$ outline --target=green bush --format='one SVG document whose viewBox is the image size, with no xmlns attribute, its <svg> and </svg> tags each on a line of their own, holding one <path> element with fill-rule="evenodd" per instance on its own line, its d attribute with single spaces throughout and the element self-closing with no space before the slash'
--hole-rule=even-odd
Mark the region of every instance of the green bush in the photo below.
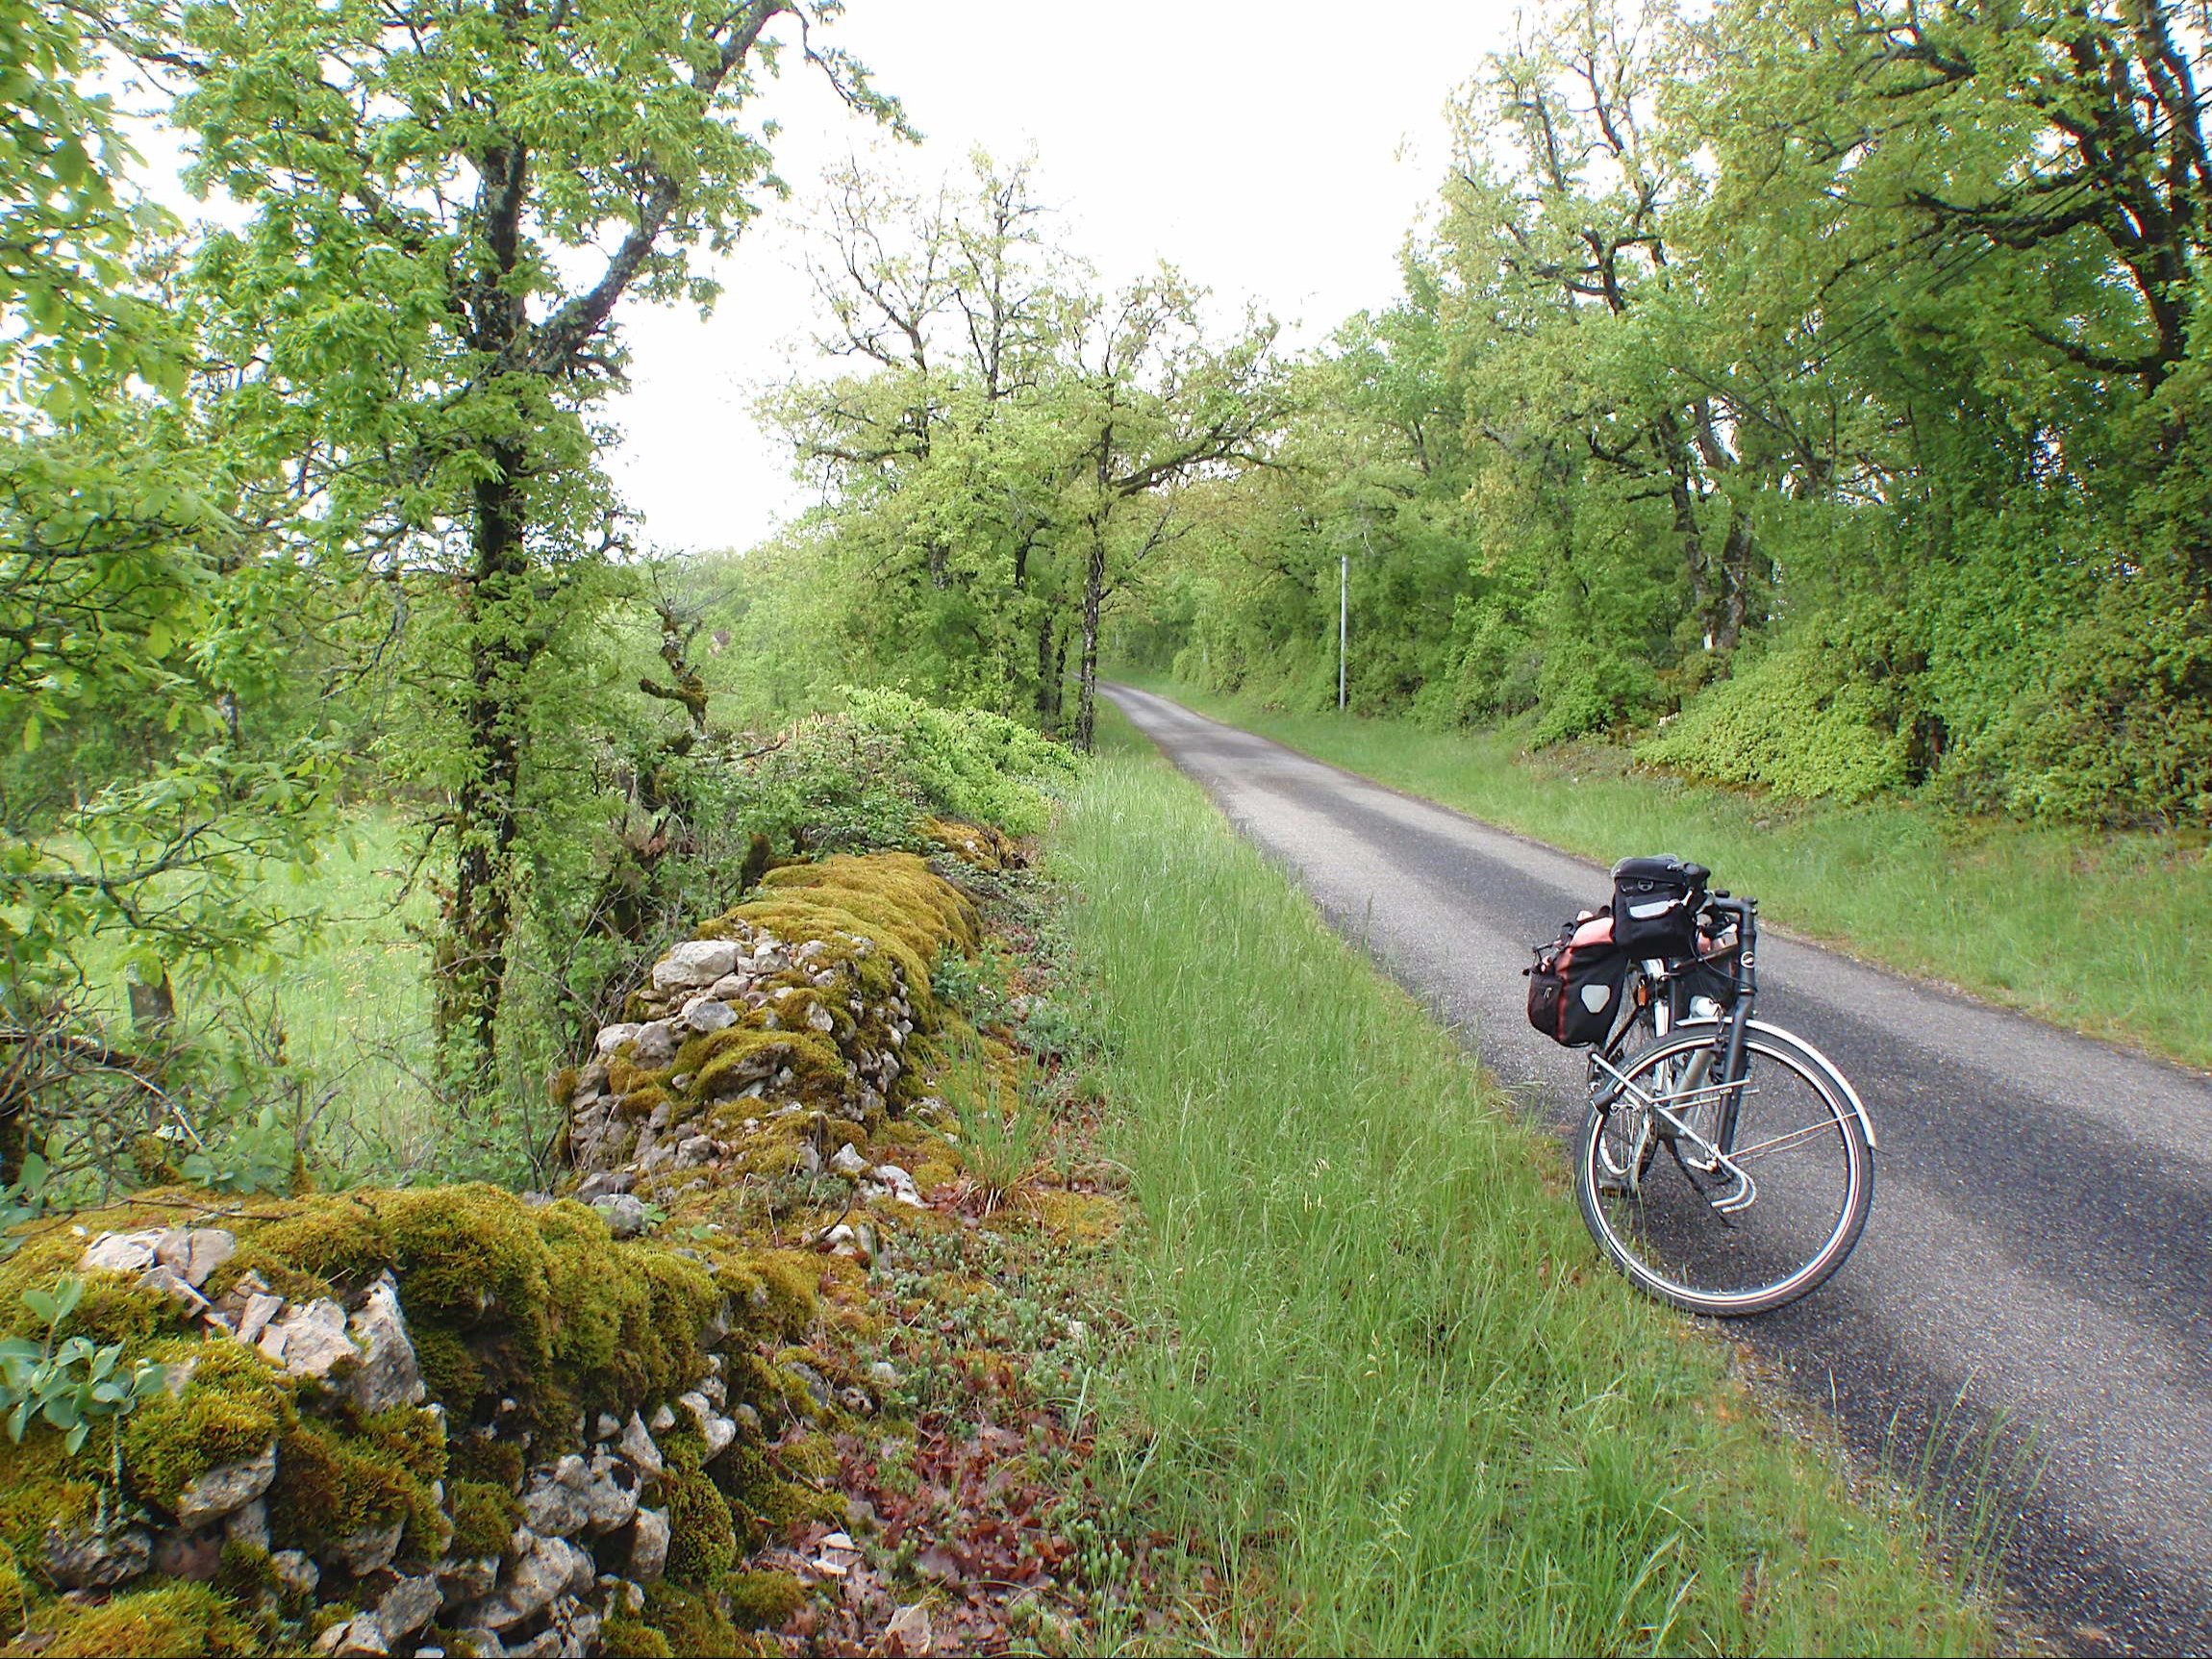
<svg viewBox="0 0 2212 1659">
<path fill-rule="evenodd" d="M 1691 699 L 1682 714 L 1636 747 L 1637 758 L 1715 782 L 1764 786 L 1785 795 L 1856 802 L 1907 784 L 1909 737 L 1898 731 L 1868 687 L 1847 676 L 1841 660 L 1807 641 L 1784 644 Z"/>
</svg>

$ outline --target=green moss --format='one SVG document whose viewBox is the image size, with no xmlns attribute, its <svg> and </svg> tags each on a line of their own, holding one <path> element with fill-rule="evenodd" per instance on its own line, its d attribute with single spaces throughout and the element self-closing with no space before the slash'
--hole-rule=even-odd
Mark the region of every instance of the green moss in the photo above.
<svg viewBox="0 0 2212 1659">
<path fill-rule="evenodd" d="M 18 1646 L 56 1659 L 158 1655 L 184 1657 L 260 1654 L 266 1648 L 259 1631 L 217 1592 L 200 1583 L 172 1583 L 122 1596 L 92 1607 L 62 1602 L 50 1604 Z"/>
<path fill-rule="evenodd" d="M 716 1278 L 740 1308 L 747 1311 L 749 1324 L 760 1336 L 796 1339 L 813 1324 L 821 1271 L 821 1258 L 806 1252 L 767 1250 L 726 1254 L 716 1266 Z"/>
<path fill-rule="evenodd" d="M 789 1093 L 811 1104 L 829 1105 L 842 1102 L 854 1090 L 853 1073 L 830 1038 L 812 1030 L 764 1030 L 739 1026 L 701 1039 L 706 1055 L 688 1088 L 691 1097 L 704 1101 L 734 1094 L 788 1067 L 795 1074 Z"/>
<path fill-rule="evenodd" d="M 130 1415 L 122 1438 L 125 1475 L 136 1496 L 155 1509 L 172 1512 L 185 1488 L 212 1469 L 258 1457 L 295 1419 L 292 1381 L 253 1348 L 228 1339 L 159 1345 L 151 1356 L 169 1364 L 191 1363 L 191 1375 L 180 1395 L 161 1393 L 144 1401 Z"/>
<path fill-rule="evenodd" d="M 827 1485 L 837 1478 L 840 1456 L 828 1436 L 817 1433 L 804 1433 L 777 1446 L 777 1454 L 785 1465 L 817 1483 Z"/>
<path fill-rule="evenodd" d="M 478 1558 L 501 1552 L 522 1518 L 522 1506 L 509 1486 L 482 1480 L 457 1478 L 449 1484 L 449 1500 L 454 1528 L 450 1551 L 460 1558 Z"/>
<path fill-rule="evenodd" d="M 29 1605 L 29 1593 L 13 1558 L 0 1557 L 0 1630 L 20 1630 L 24 1625 Z"/>
<path fill-rule="evenodd" d="M 518 1493 L 526 1470 L 522 1450 L 511 1442 L 480 1438 L 473 1435 L 449 1443 L 449 1469 L 455 1478 L 486 1482 L 509 1493 Z"/>
<path fill-rule="evenodd" d="M 98 1462 L 89 1455 L 71 1459 L 63 1450 L 59 1434 L 35 1427 L 19 1446 L 0 1440 L 0 1543 L 19 1562 L 38 1562 L 48 1525 L 59 1523 L 65 1531 L 88 1523 L 96 1513 L 100 1500 Z"/>
<path fill-rule="evenodd" d="M 670 1097 L 665 1088 L 649 1085 L 621 1095 L 617 1108 L 625 1118 L 635 1120 L 648 1118 L 655 1109 L 668 1102 Z"/>
<path fill-rule="evenodd" d="M 410 1333 L 416 1354 L 418 1368 L 430 1395 L 464 1415 L 487 1387 L 484 1370 L 463 1337 L 441 1324 L 426 1320 L 410 1320 Z"/>
<path fill-rule="evenodd" d="M 435 1411 L 403 1405 L 359 1419 L 359 1435 L 382 1457 L 426 1486 L 445 1478 L 449 1463 L 444 1418 Z"/>
<path fill-rule="evenodd" d="M 309 1294 L 310 1281 L 346 1290 L 365 1283 L 392 1264 L 391 1246 L 385 1223 L 365 1194 L 317 1197 L 302 1203 L 289 1216 L 264 1225 L 241 1241 L 240 1247 L 212 1283 L 224 1289 L 249 1269 L 258 1271 L 280 1294 L 294 1297 Z"/>
<path fill-rule="evenodd" d="M 663 1634 L 672 1654 L 687 1656 L 726 1656 L 738 1651 L 739 1632 L 713 1598 L 678 1584 L 664 1580 L 649 1586 L 641 1621 Z"/>
<path fill-rule="evenodd" d="M 300 1420 L 280 1438 L 277 1478 L 269 1493 L 269 1518 L 272 1539 L 278 1546 L 314 1547 L 374 1526 L 383 1526 L 403 1519 L 426 1528 L 435 1506 L 429 1489 L 406 1468 L 397 1466 L 384 1449 L 320 1422 Z"/>
<path fill-rule="evenodd" d="M 605 1621 L 600 1633 L 600 1652 L 608 1659 L 671 1659 L 675 1650 L 663 1631 L 640 1621 L 617 1615 Z"/>
<path fill-rule="evenodd" d="M 804 1592 L 794 1574 L 778 1571 L 733 1571 L 724 1576 L 720 1587 L 733 1623 L 742 1630 L 772 1630 L 784 1624 L 804 1601 Z"/>
<path fill-rule="evenodd" d="M 761 884 L 767 902 L 799 894 L 862 919 L 872 933 L 887 933 L 922 963 L 933 959 L 940 947 L 948 943 L 966 951 L 975 950 L 980 941 L 980 924 L 975 906 L 913 854 L 891 852 L 863 855 L 839 855 L 815 864 L 769 871 Z M 751 907 L 741 907 L 737 915 L 749 916 Z M 912 982 L 926 985 L 926 976 Z"/>
<path fill-rule="evenodd" d="M 551 1334 L 551 1359 L 577 1406 L 620 1416 L 647 1402 L 673 1396 L 706 1373 L 706 1357 L 696 1338 L 723 1299 L 706 1269 L 654 1244 L 614 1241 L 596 1210 L 568 1201 L 541 1210 L 538 1220 L 547 1250 L 547 1277 L 558 1317 Z"/>
<path fill-rule="evenodd" d="M 670 1531 L 666 1570 L 669 1578 L 691 1584 L 710 1584 L 730 1568 L 736 1553 L 737 1543 L 730 1507 L 714 1482 L 693 1468 L 671 1467 L 664 1479 Z"/>
</svg>

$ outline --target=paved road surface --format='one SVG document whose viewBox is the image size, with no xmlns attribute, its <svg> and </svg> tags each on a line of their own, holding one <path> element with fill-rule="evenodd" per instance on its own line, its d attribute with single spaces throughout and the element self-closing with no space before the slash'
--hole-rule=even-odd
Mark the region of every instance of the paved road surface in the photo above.
<svg viewBox="0 0 2212 1659">
<path fill-rule="evenodd" d="M 2026 1496 L 2007 1576 L 2057 1640 L 2083 1652 L 2212 1650 L 2212 1086 L 2197 1076 L 1952 997 L 1769 932 L 1762 941 L 1761 1015 L 1801 1032 L 1841 1066 L 1866 1099 L 1880 1140 L 1874 1209 L 1857 1252 L 1829 1285 L 1791 1309 L 1736 1326 L 1811 1399 L 1834 1402 L 1853 1443 L 1877 1449 L 1891 1431 L 1916 1445 L 1937 1421 L 1972 1426 L 1998 1413 L 2033 1426 L 2046 1455 L 2040 1487 Z M 1539 1118 L 1566 1124 L 1582 1066 L 1526 1026 L 1522 1005 L 1527 946 L 1609 890 L 1601 867 L 1376 785 L 1132 689 L 1115 687 L 1110 698 L 1399 980 L 1473 1041 L 1485 1062 Z"/>
</svg>

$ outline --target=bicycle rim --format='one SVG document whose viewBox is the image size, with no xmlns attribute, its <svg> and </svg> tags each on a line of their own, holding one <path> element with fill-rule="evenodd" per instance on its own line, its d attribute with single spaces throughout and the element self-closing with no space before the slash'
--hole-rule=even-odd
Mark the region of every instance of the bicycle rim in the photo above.
<svg viewBox="0 0 2212 1659">
<path fill-rule="evenodd" d="M 1590 1231 L 1609 1256 L 1641 1288 L 1682 1308 L 1717 1315 L 1746 1315 L 1776 1308 L 1815 1289 L 1840 1266 L 1857 1241 L 1872 1198 L 1873 1160 L 1861 1124 L 1844 1093 L 1812 1062 L 1754 1034 L 1746 1046 L 1747 1077 L 1731 1145 L 1718 1145 L 1722 1093 L 1715 1084 L 1717 1039 L 1701 1032 L 1668 1039 L 1621 1068 L 1629 1082 L 1608 1109 L 1590 1114 L 1576 1165 L 1576 1190 Z"/>
</svg>

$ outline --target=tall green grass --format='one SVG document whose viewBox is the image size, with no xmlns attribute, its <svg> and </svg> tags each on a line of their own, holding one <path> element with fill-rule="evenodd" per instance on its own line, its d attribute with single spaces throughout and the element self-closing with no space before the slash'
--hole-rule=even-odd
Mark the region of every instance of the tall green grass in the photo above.
<svg viewBox="0 0 2212 1659">
<path fill-rule="evenodd" d="M 266 884 L 282 910 L 306 919 L 272 942 L 267 961 L 257 969 L 214 979 L 180 972 L 174 986 L 179 1017 L 188 1034 L 224 1027 L 223 1041 L 287 1067 L 298 1086 L 285 1092 L 285 1118 L 305 1142 L 316 1178 L 327 1182 L 403 1181 L 434 1173 L 454 1152 L 454 1136 L 431 1082 L 434 1065 L 427 948 L 408 928 L 434 919 L 436 910 L 426 892 L 403 897 L 401 874 L 415 839 L 399 816 L 366 809 L 348 817 L 312 867 L 276 866 Z M 88 1006 L 120 1031 L 126 1023 L 127 973 L 120 946 L 105 945 L 88 953 Z"/>
<path fill-rule="evenodd" d="M 2142 1047 L 2198 1068 L 2212 1068 L 2212 982 L 2199 943 L 2212 934 L 2212 859 L 2175 836 L 2074 831 L 1962 817 L 1910 800 L 1840 807 L 1692 784 L 1629 765 L 1621 750 L 1577 746 L 1525 756 L 1512 732 L 1433 732 L 1401 720 L 1296 714 L 1136 678 L 1193 708 L 1389 785 L 1606 863 L 1633 852 L 1674 851 L 1713 867 L 1723 886 L 1758 895 L 1767 917 L 1872 960 L 1942 981 L 2074 1029 Z"/>
<path fill-rule="evenodd" d="M 1633 1295 L 1598 1263 L 1545 1145 L 1518 1123 L 1445 1034 L 1330 932 L 1297 894 L 1157 760 L 1108 751 L 1075 792 L 1056 838 L 1053 866 L 1075 885 L 1073 945 L 1110 1021 L 1108 1092 L 1126 1117 L 1119 1152 L 1144 1222 L 1129 1258 L 1131 1306 L 1143 1328 L 1126 1382 L 1150 1446 L 1134 1497 L 1168 1529 L 1194 1541 L 1219 1590 L 1194 1599 L 1175 1639 L 1208 1646 L 1331 1652 L 1974 1652 L 1993 1640 L 1988 1613 L 1923 1558 L 1912 1516 L 1861 1507 L 1823 1455 L 1767 1427 L 1714 1341 Z"/>
</svg>

